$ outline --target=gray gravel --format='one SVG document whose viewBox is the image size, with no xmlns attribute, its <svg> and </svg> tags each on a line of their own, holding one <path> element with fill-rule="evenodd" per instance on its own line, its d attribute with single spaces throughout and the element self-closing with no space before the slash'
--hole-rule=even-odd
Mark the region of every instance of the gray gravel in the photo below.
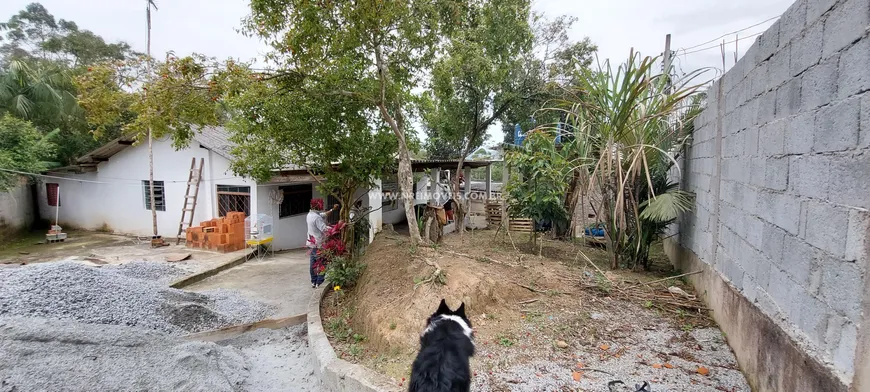
<svg viewBox="0 0 870 392">
<path fill-rule="evenodd" d="M 245 357 L 248 358 L 250 375 L 242 385 L 242 390 L 253 392 L 277 392 L 284 391 L 313 392 L 322 390 L 321 383 L 314 375 L 307 342 L 307 332 L 304 324 L 276 330 L 261 329 L 250 332 L 233 339 L 217 343 L 223 345 L 230 345 L 240 349 Z"/>
<path fill-rule="evenodd" d="M 161 266 L 136 263 L 125 266 L 96 268 L 73 263 L 61 262 L 29 265 L 17 268 L 0 270 L 0 316 L 20 316 L 70 320 L 91 324 L 108 324 L 132 326 L 175 334 L 192 333 L 261 320 L 274 310 L 267 305 L 248 299 L 233 291 L 223 290 L 195 293 L 166 287 L 162 280 L 170 277 L 174 272 Z"/>
<path fill-rule="evenodd" d="M 124 326 L 83 324 L 69 321 L 0 317 L 0 392 L 57 391 L 238 391 L 248 376 L 248 361 L 239 349 L 219 346 L 212 343 L 192 342 L 157 332 Z"/>
<path fill-rule="evenodd" d="M 188 274 L 188 272 L 165 262 L 135 261 L 133 262 L 117 265 L 107 265 L 100 268 L 114 271 L 128 277 L 153 281 L 168 285 L 170 283 Z"/>
<path fill-rule="evenodd" d="M 634 391 L 634 385 L 650 381 L 653 392 L 716 392 L 724 390 L 736 392 L 750 392 L 745 376 L 739 370 L 733 354 L 718 328 L 696 329 L 688 333 L 661 325 L 657 330 L 635 330 L 626 340 L 628 344 L 610 342 L 609 353 L 624 349 L 623 354 L 618 357 L 610 355 L 593 354 L 580 350 L 574 352 L 576 360 L 566 360 L 561 356 L 562 352 L 554 353 L 552 357 L 503 368 L 494 368 L 492 374 L 480 374 L 473 381 L 472 390 L 478 392 L 499 391 L 507 389 L 520 392 L 530 392 L 560 390 L 579 390 L 593 392 L 608 392 L 607 383 L 613 380 L 621 380 L 626 384 L 616 391 Z M 487 355 L 490 347 L 477 345 L 479 355 Z M 698 366 L 703 366 L 710 371 L 706 376 L 697 373 Z M 579 382 L 572 378 L 574 370 L 582 373 Z M 576 369 L 578 361 L 582 363 L 585 369 Z M 664 367 L 665 362 L 673 368 Z"/>
</svg>

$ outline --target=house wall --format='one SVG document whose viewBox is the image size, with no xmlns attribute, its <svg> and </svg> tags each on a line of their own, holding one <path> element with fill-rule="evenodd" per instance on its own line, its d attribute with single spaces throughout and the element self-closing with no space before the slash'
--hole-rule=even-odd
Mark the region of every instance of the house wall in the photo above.
<svg viewBox="0 0 870 392">
<path fill-rule="evenodd" d="M 257 202 L 260 213 L 272 215 L 274 224 L 274 240 L 273 245 L 276 250 L 293 249 L 305 247 L 307 240 L 307 208 L 306 213 L 283 218 L 279 218 L 279 206 L 271 201 L 271 194 L 278 191 L 279 187 L 285 184 L 278 185 L 260 185 Z M 354 200 L 362 200 L 363 207 L 380 206 L 380 180 L 376 188 L 370 191 L 361 188 L 354 193 Z M 374 238 L 375 233 L 380 231 L 382 220 L 381 211 L 373 211 L 369 216 L 370 224 L 370 239 Z M 312 197 L 327 199 L 327 195 L 322 194 L 318 189 L 316 183 L 294 183 L 291 185 L 308 184 L 312 186 Z"/>
<path fill-rule="evenodd" d="M 257 203 L 260 213 L 273 216 L 274 229 L 273 233 L 274 239 L 273 246 L 275 250 L 280 250 L 301 248 L 306 246 L 307 238 L 307 229 L 306 216 L 309 208 L 306 208 L 304 213 L 282 218 L 279 218 L 280 212 L 279 206 L 271 200 L 271 194 L 278 191 L 280 185 L 260 185 L 258 189 Z M 317 190 L 316 184 L 310 183 L 293 183 L 292 185 L 308 184 L 312 186 L 312 198 L 327 198 Z"/>
<path fill-rule="evenodd" d="M 382 184 L 380 179 L 377 179 L 375 188 L 369 191 L 364 201 L 365 206 L 373 208 L 371 214 L 370 212 L 369 218 L 371 229 L 369 238 L 373 242 L 375 234 L 382 230 L 383 222 L 383 209 L 381 208 L 382 202 Z"/>
<path fill-rule="evenodd" d="M 42 216 L 54 216 L 54 207 L 48 207 L 45 191 L 45 183 L 59 183 L 61 204 L 59 218 L 62 225 L 94 230 L 106 225 L 112 232 L 137 235 L 150 235 L 152 231 L 151 211 L 145 207 L 145 193 L 141 180 L 148 180 L 148 150 L 144 145 L 126 148 L 98 165 L 97 172 L 80 174 L 62 173 L 49 173 L 65 179 L 45 178 L 38 187 L 40 212 Z M 176 152 L 169 140 L 158 140 L 153 143 L 155 181 L 164 181 L 166 211 L 157 211 L 158 233 L 165 237 L 176 237 L 181 217 L 191 158 L 206 159 L 194 217 L 194 224 L 217 217 L 216 184 L 251 186 L 251 213 L 256 213 L 257 188 L 254 182 L 233 175 L 229 170 L 229 160 L 200 146 L 195 141 L 187 148 Z"/>
<path fill-rule="evenodd" d="M 373 207 L 372 212 L 368 215 L 369 223 L 369 242 L 373 241 L 376 233 L 381 231 L 383 220 L 381 205 L 381 180 L 375 180 L 375 187 L 372 189 L 358 189 L 354 195 L 354 200 L 358 200 L 362 201 L 362 207 Z"/>
<path fill-rule="evenodd" d="M 755 391 L 817 390 L 834 391 L 870 391 L 870 308 L 870 287 L 867 276 L 870 217 L 870 43 L 866 29 L 870 22 L 870 0 L 802 0 L 794 3 L 772 27 L 759 37 L 741 60 L 708 90 L 707 108 L 696 121 L 694 139 L 685 154 L 682 170 L 683 187 L 697 195 L 696 209 L 681 220 L 668 246 L 668 253 L 680 267 L 704 272 L 692 277 L 726 334 Z"/>
<path fill-rule="evenodd" d="M 19 184 L 7 192 L 0 192 L 0 238 L 3 238 L 17 231 L 29 228 L 33 222 L 34 214 L 30 185 L 22 178 Z"/>
<path fill-rule="evenodd" d="M 382 219 L 382 224 L 397 224 L 406 221 L 406 218 L 404 210 L 404 203 L 401 199 L 397 199 L 395 207 L 384 206 L 381 211 Z M 396 192 L 401 192 L 395 176 L 390 176 L 387 181 L 384 181 L 381 186 L 382 189 L 391 189 Z"/>
</svg>

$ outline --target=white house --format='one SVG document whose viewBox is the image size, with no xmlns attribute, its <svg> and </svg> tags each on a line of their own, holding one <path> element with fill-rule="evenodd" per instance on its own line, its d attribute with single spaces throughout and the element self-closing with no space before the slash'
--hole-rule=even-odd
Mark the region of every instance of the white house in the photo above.
<svg viewBox="0 0 870 392">
<path fill-rule="evenodd" d="M 247 214 L 267 214 L 274 218 L 274 246 L 276 250 L 305 247 L 307 229 L 305 219 L 311 198 L 324 198 L 329 206 L 336 202 L 318 192 L 315 180 L 305 169 L 292 167 L 276 172 L 276 176 L 268 182 L 259 184 L 251 179 L 236 176 L 229 169 L 231 143 L 228 139 L 229 135 L 223 128 L 204 128 L 185 149 L 175 151 L 170 140 L 154 140 L 153 147 L 157 213 L 159 234 L 168 238 L 176 237 L 185 203 L 185 195 L 192 158 L 198 165 L 203 158 L 204 166 L 194 216 L 194 224 L 222 216 L 229 211 L 241 211 Z M 148 178 L 148 150 L 146 145 L 135 145 L 131 138 L 119 138 L 79 158 L 76 165 L 55 169 L 44 176 L 38 190 L 41 216 L 54 218 L 58 191 L 60 200 L 59 221 L 61 225 L 92 230 L 102 229 L 121 234 L 150 235 L 152 231 Z M 360 189 L 357 195 L 365 207 L 374 205 L 376 210 L 369 215 L 372 233 L 379 231 L 383 221 L 381 196 L 379 187 L 369 192 Z M 400 204 L 390 203 L 389 213 L 400 212 Z"/>
</svg>

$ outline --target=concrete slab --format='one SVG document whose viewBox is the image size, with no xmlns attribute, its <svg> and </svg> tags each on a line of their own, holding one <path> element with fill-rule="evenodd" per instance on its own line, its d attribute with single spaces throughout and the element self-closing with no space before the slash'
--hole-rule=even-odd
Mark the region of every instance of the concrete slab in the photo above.
<svg viewBox="0 0 870 392">
<path fill-rule="evenodd" d="M 188 291 L 201 291 L 220 288 L 237 290 L 247 297 L 275 306 L 277 310 L 269 318 L 277 318 L 293 316 L 307 312 L 307 302 L 313 290 L 310 286 L 310 282 L 308 270 L 308 257 L 305 250 L 295 250 L 287 252 L 277 253 L 262 260 L 252 260 L 233 268 L 185 287 Z"/>
<path fill-rule="evenodd" d="M 192 255 L 184 261 L 172 262 L 172 265 L 185 271 L 190 275 L 207 271 L 244 256 L 249 251 L 245 250 L 228 253 L 221 253 L 198 249 L 187 248 L 183 245 L 175 245 L 173 241 L 169 247 L 151 248 L 149 243 L 142 243 L 131 237 L 87 231 L 69 231 L 67 241 L 58 243 L 44 244 L 44 232 L 29 233 L 13 241 L 0 245 L 0 264 L 41 263 L 62 261 L 79 263 L 91 266 L 126 264 L 135 261 L 168 262 L 167 258 L 180 253 L 188 253 Z"/>
</svg>

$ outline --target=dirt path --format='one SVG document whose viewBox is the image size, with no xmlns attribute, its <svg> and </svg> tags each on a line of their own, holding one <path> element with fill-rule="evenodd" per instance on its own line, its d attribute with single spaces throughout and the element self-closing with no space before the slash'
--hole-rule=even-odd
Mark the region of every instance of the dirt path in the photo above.
<svg viewBox="0 0 870 392">
<path fill-rule="evenodd" d="M 184 289 L 192 291 L 202 291 L 220 288 L 237 290 L 245 296 L 274 306 L 277 310 L 269 318 L 276 318 L 286 317 L 306 313 L 308 300 L 312 291 L 309 281 L 308 268 L 308 259 L 304 250 L 295 250 L 290 252 L 278 253 L 263 260 L 251 260 L 241 265 L 192 285 Z"/>
</svg>

